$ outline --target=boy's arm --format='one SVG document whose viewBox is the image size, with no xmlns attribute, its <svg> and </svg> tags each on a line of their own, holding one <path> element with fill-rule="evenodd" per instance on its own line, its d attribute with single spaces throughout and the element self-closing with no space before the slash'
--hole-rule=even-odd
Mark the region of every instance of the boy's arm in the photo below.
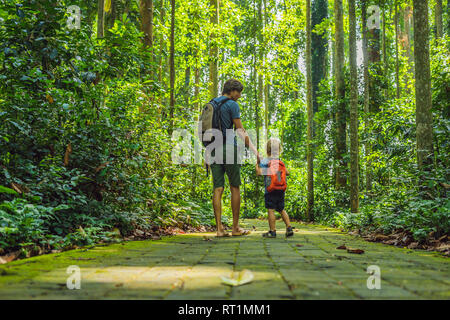
<svg viewBox="0 0 450 320">
<path fill-rule="evenodd" d="M 257 176 L 261 176 L 262 175 L 262 171 L 258 163 L 256 165 L 256 172 Z"/>
</svg>

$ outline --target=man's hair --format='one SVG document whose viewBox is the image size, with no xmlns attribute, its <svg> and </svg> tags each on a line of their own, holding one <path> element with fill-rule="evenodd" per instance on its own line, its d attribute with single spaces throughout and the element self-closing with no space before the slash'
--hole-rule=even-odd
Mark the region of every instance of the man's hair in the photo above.
<svg viewBox="0 0 450 320">
<path fill-rule="evenodd" d="M 267 142 L 266 146 L 267 154 L 270 156 L 279 156 L 281 152 L 281 143 L 279 139 L 275 138 L 270 138 Z"/>
<path fill-rule="evenodd" d="M 243 86 L 241 82 L 235 79 L 230 79 L 225 82 L 222 93 L 224 96 L 224 94 L 228 94 L 235 90 L 239 91 L 237 92 L 242 92 L 243 88 Z"/>
</svg>

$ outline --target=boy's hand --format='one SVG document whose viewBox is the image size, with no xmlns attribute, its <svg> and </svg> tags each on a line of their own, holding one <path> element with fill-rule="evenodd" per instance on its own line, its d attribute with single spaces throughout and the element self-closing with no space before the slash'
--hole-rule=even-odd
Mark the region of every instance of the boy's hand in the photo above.
<svg viewBox="0 0 450 320">
<path fill-rule="evenodd" d="M 263 175 L 262 174 L 261 169 L 259 165 L 259 163 L 257 163 L 256 166 L 256 172 L 257 176 Z"/>
</svg>

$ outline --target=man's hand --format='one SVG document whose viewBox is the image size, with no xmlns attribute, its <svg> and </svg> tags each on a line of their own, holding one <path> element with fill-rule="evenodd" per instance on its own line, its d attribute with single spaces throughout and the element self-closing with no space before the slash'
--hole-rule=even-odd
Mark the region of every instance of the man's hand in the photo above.
<svg viewBox="0 0 450 320">
<path fill-rule="evenodd" d="M 249 148 L 256 156 L 257 158 L 257 162 L 260 163 L 260 158 L 259 154 L 257 150 L 251 141 L 242 124 L 241 119 L 233 119 L 233 122 L 235 126 L 236 130 L 236 132 L 240 138 L 244 141 L 245 146 Z"/>
</svg>

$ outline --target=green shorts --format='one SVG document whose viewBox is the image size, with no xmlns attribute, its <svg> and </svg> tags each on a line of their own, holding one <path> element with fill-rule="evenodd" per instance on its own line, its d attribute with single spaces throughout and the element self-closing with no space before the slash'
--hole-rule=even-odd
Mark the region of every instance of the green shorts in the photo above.
<svg viewBox="0 0 450 320">
<path fill-rule="evenodd" d="M 224 177 L 225 172 L 228 176 L 229 184 L 234 187 L 238 187 L 241 185 L 240 172 L 241 164 L 238 163 L 238 150 L 237 146 L 234 146 L 234 162 L 230 164 L 226 163 L 226 150 L 228 149 L 223 147 L 223 164 L 212 163 L 210 166 L 212 174 L 213 180 L 213 189 L 217 188 L 224 187 L 225 180 Z M 211 155 L 214 156 L 214 150 Z M 228 148 L 231 147 L 233 146 L 228 146 Z"/>
</svg>

